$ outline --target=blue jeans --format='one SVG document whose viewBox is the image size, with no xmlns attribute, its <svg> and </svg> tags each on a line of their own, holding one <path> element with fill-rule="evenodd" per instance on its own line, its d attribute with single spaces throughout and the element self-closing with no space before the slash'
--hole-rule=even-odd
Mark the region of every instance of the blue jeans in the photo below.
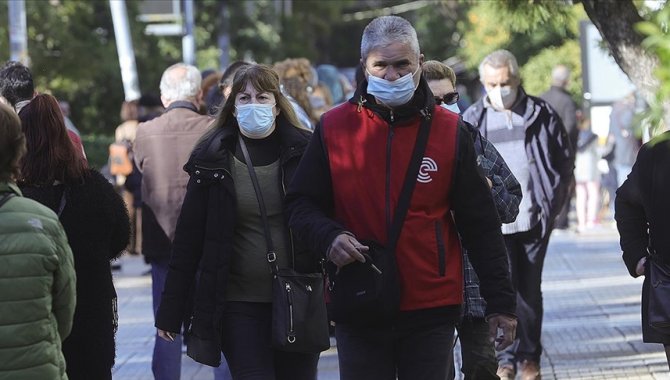
<svg viewBox="0 0 670 380">
<path fill-rule="evenodd" d="M 175 336 L 174 342 L 168 342 L 161 338 L 156 333 L 152 362 L 152 370 L 155 380 L 179 380 L 181 372 L 182 338 L 181 334 Z M 154 260 L 151 264 L 152 286 L 154 315 L 156 315 L 160 302 L 168 270 L 168 259 Z"/>
</svg>

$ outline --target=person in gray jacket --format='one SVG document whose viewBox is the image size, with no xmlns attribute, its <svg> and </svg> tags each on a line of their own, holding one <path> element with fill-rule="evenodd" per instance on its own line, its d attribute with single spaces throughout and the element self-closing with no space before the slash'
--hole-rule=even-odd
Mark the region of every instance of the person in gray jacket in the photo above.
<svg viewBox="0 0 670 380">
<path fill-rule="evenodd" d="M 198 109 L 202 95 L 200 71 L 193 66 L 179 63 L 165 69 L 160 84 L 161 100 L 166 109 L 164 114 L 138 126 L 134 148 L 134 160 L 143 177 L 142 181 L 142 252 L 151 266 L 154 314 L 159 306 L 168 269 L 168 264 L 178 217 L 186 191 L 189 176 L 181 168 L 186 163 L 195 144 L 205 132 L 213 119 L 199 114 Z M 171 344 L 156 336 L 152 364 L 152 369 L 156 380 L 179 379 L 181 370 L 181 344 Z"/>
<path fill-rule="evenodd" d="M 26 380 L 41 379 L 67 380 L 65 360 L 61 349 L 63 340 L 69 335 L 72 328 L 75 308 L 75 286 L 76 280 L 73 256 L 65 233 L 55 213 L 39 203 L 24 197 L 14 181 L 19 177 L 19 161 L 26 151 L 26 142 L 19 119 L 12 109 L 0 103 L 0 348 L 0 379 Z"/>
<path fill-rule="evenodd" d="M 488 93 L 464 112 L 463 119 L 479 129 L 482 135 L 495 145 L 521 186 L 524 195 L 519 206 L 519 214 L 514 222 L 501 226 L 510 261 L 512 280 L 517 292 L 517 314 L 519 318 L 519 332 L 517 340 L 504 351 L 498 353 L 499 368 L 498 375 L 501 379 L 514 379 L 518 362 L 522 379 L 540 379 L 541 333 L 543 311 L 541 285 L 543 263 L 555 218 L 565 201 L 574 165 L 574 154 L 566 132 L 559 117 L 544 100 L 526 94 L 522 87 L 516 58 L 507 50 L 498 50 L 485 57 L 479 67 L 480 79 Z"/>
</svg>

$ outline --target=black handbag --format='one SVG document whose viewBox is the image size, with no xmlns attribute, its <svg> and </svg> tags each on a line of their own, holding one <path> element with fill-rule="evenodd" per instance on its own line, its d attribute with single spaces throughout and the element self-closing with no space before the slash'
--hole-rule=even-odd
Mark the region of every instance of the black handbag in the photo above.
<svg viewBox="0 0 670 380">
<path fill-rule="evenodd" d="M 362 244 L 369 247 L 365 263 L 354 262 L 338 269 L 332 262 L 327 263 L 331 318 L 334 322 L 363 326 L 392 321 L 399 310 L 400 302 L 400 287 L 398 270 L 395 255 L 395 250 L 402 226 L 408 210 L 413 191 L 415 186 L 430 132 L 431 123 L 429 114 L 424 114 L 418 133 L 394 215 L 393 221 L 388 231 L 389 240 L 387 248 L 377 241 L 361 240 Z"/>
<path fill-rule="evenodd" d="M 276 255 L 269 227 L 265 205 L 256 174 L 244 140 L 240 137 L 240 144 L 254 188 L 259 205 L 268 252 L 267 258 L 273 276 L 272 295 L 272 342 L 274 347 L 279 350 L 288 352 L 317 353 L 327 350 L 330 346 L 329 329 L 324 294 L 324 279 L 322 273 L 300 273 L 290 268 L 278 268 L 276 261 Z"/>
<path fill-rule="evenodd" d="M 649 271 L 649 281 L 650 287 L 649 291 L 648 314 L 648 324 L 654 329 L 666 335 L 670 335 L 670 266 L 655 254 L 651 254 L 648 259 Z"/>
</svg>

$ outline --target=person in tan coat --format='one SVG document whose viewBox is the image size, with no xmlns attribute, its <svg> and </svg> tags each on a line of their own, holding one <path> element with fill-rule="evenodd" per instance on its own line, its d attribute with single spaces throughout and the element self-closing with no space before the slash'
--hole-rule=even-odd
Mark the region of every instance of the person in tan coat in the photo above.
<svg viewBox="0 0 670 380">
<path fill-rule="evenodd" d="M 142 190 L 142 251 L 146 260 L 151 266 L 154 314 L 160 304 L 177 221 L 185 193 L 189 176 L 181 167 L 186 163 L 195 144 L 205 132 L 213 119 L 199 114 L 198 109 L 202 95 L 201 88 L 201 75 L 197 68 L 182 63 L 178 63 L 166 69 L 162 76 L 160 84 L 161 100 L 167 111 L 160 116 L 138 126 L 134 148 L 134 160 L 143 177 Z M 179 379 L 181 368 L 181 344 L 170 344 L 162 339 L 156 338 L 153 355 L 152 369 L 156 379 Z"/>
</svg>

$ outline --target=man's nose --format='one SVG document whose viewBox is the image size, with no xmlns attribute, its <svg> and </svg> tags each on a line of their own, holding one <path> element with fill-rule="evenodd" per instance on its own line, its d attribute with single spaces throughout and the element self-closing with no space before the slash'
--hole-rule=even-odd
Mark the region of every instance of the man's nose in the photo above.
<svg viewBox="0 0 670 380">
<path fill-rule="evenodd" d="M 397 70 L 392 67 L 388 67 L 385 73 L 384 78 L 386 80 L 390 81 L 394 81 L 400 78 L 402 76 L 401 75 Z"/>
</svg>

